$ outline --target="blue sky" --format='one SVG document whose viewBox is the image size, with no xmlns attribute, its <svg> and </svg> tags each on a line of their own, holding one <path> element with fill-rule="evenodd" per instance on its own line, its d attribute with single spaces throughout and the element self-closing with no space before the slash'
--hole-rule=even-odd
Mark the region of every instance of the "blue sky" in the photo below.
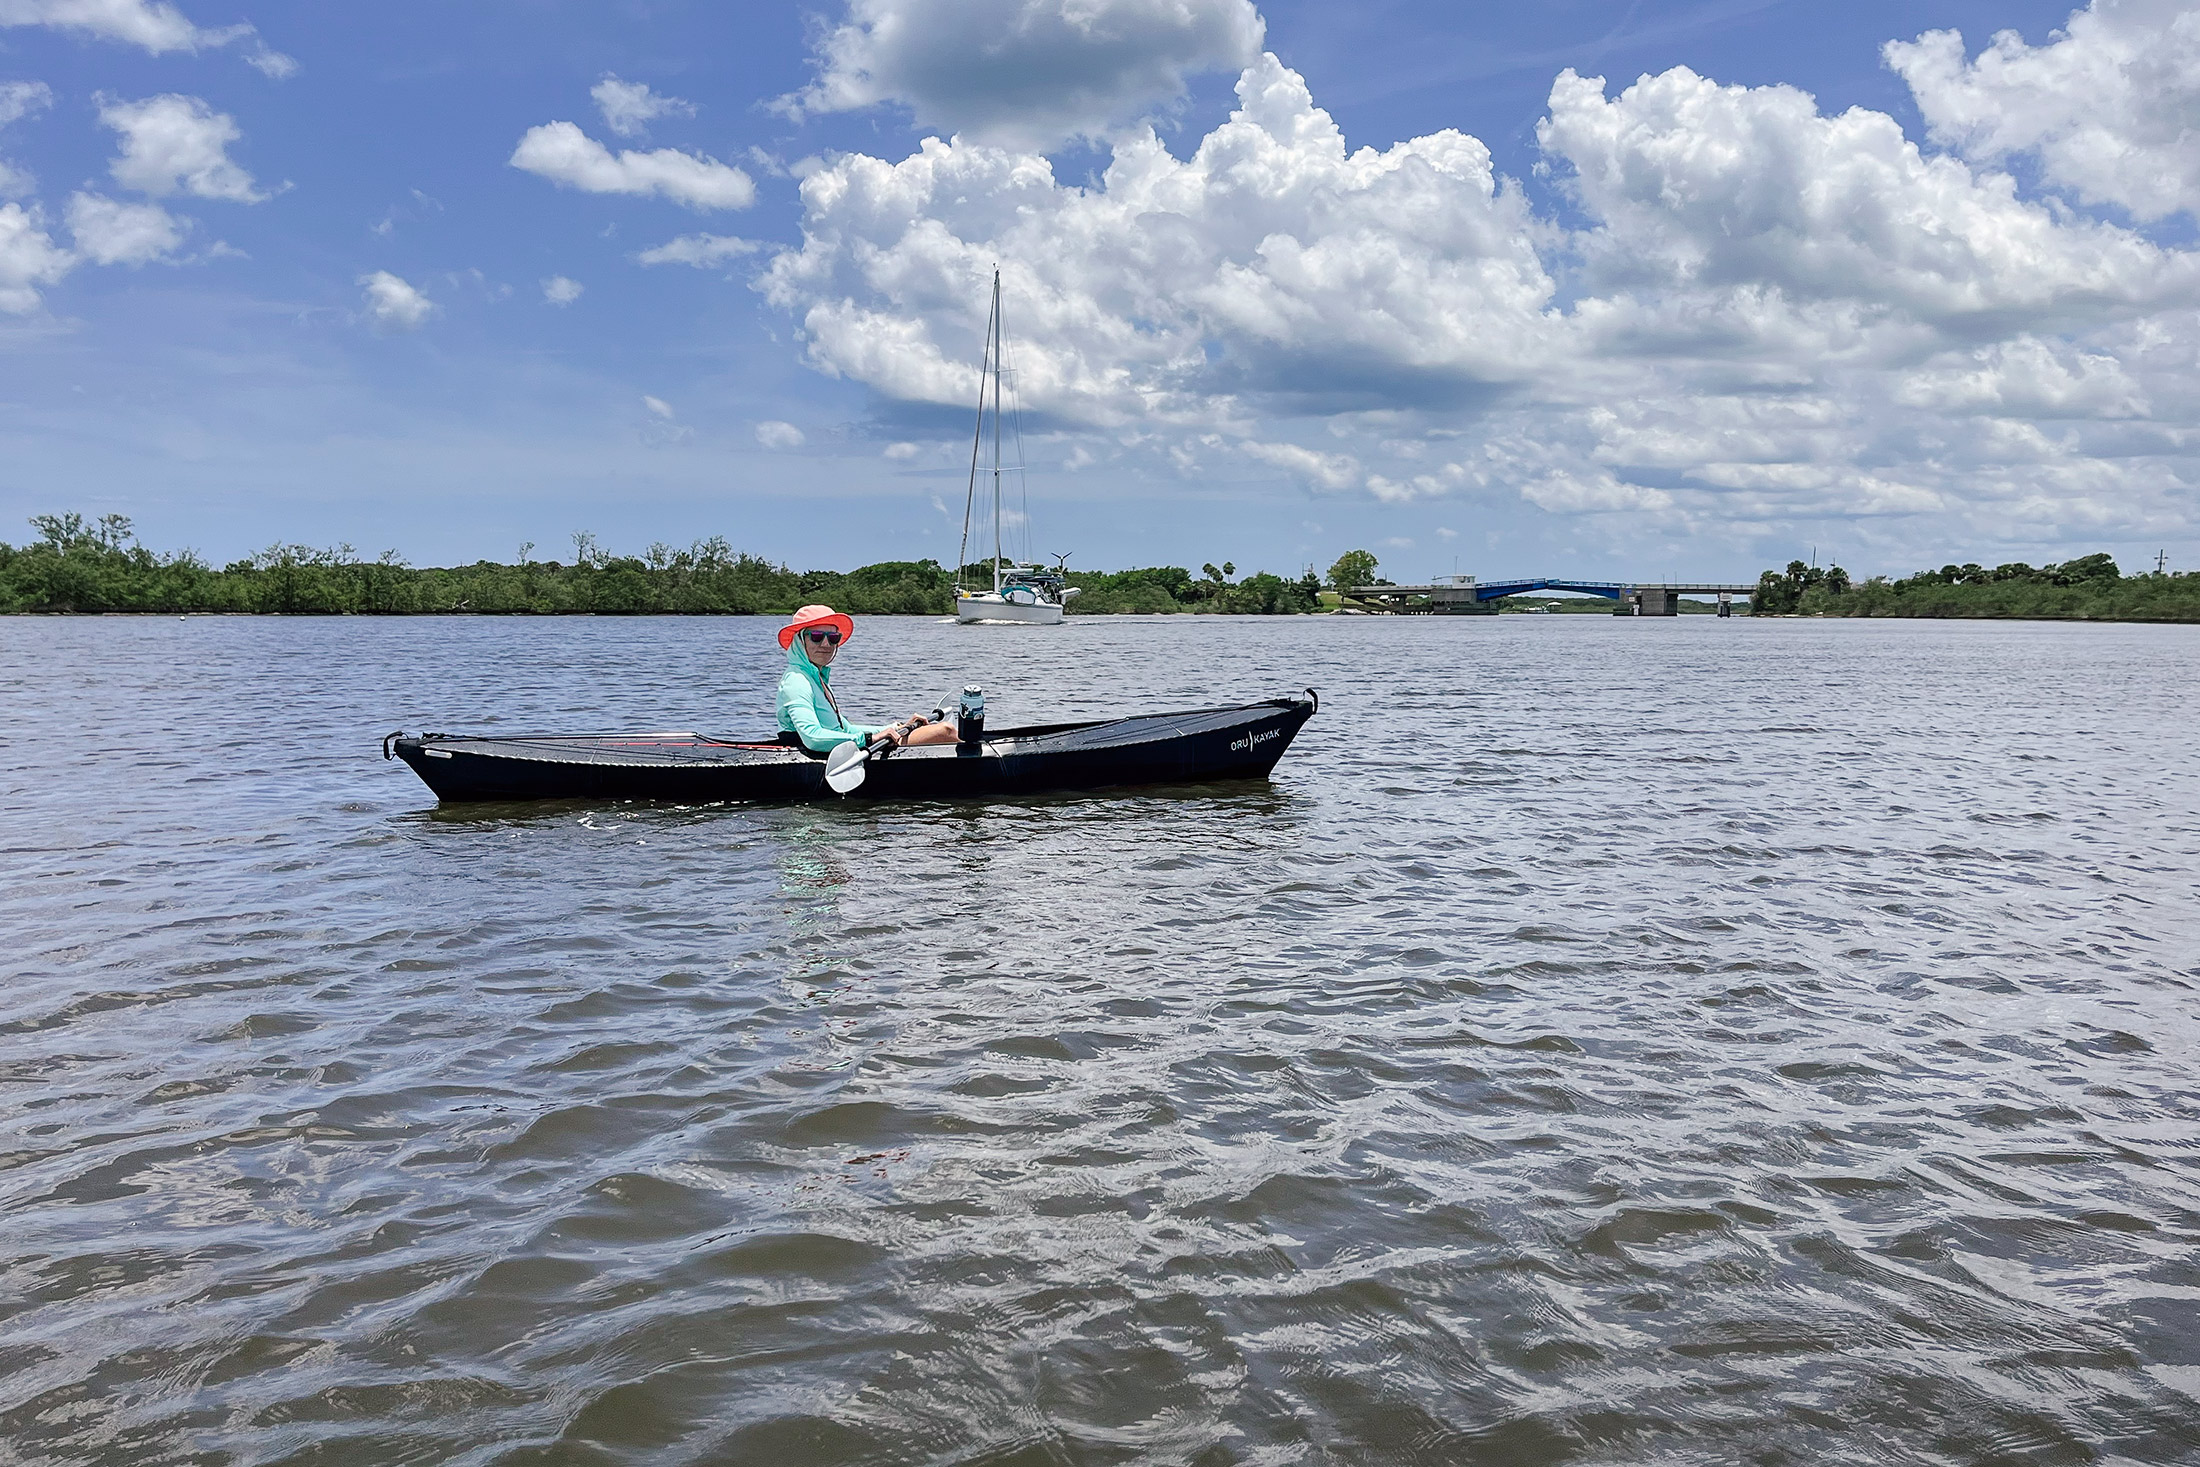
<svg viewBox="0 0 2200 1467">
<path fill-rule="evenodd" d="M 666 3 L 292 5 L 265 11 L 131 0 L 0 0 L 0 526 L 52 509 L 130 514 L 147 543 L 230 558 L 280 539 L 396 550 L 416 563 L 567 553 L 575 530 L 622 550 L 713 535 L 803 567 L 954 553 L 986 267 L 1002 263 L 1029 427 L 1031 546 L 1089 566 L 1220 561 L 1287 571 L 1370 547 L 1390 572 L 1743 577 L 1814 548 L 1862 573 L 2113 549 L 2130 569 L 2159 547 L 2192 564 L 2199 144 L 2180 124 L 2200 95 L 2200 29 L 2175 4 L 1577 3 L 1541 7 L 1089 0 L 1071 12 L 1009 0 L 856 0 L 813 8 Z"/>
</svg>

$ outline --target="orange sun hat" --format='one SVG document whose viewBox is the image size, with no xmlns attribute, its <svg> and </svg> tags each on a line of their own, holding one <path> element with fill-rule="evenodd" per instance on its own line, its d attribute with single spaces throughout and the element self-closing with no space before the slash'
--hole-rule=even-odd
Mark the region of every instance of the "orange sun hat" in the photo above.
<svg viewBox="0 0 2200 1467">
<path fill-rule="evenodd" d="M 814 604 L 803 607 L 796 611 L 788 624 L 778 632 L 778 643 L 784 649 L 790 648 L 796 635 L 810 626 L 823 624 L 837 627 L 844 642 L 852 637 L 853 623 L 848 615 L 836 612 L 831 606 Z"/>
</svg>

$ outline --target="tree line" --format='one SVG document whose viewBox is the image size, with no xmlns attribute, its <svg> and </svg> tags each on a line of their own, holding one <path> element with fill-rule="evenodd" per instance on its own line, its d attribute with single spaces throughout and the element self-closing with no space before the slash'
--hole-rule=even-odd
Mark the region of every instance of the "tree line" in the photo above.
<svg viewBox="0 0 2200 1467">
<path fill-rule="evenodd" d="M 715 535 L 682 549 L 655 543 L 639 555 L 612 554 L 587 532 L 574 535 L 571 560 L 536 559 L 529 543 L 512 564 L 484 560 L 452 567 L 413 567 L 393 551 L 365 559 L 350 546 L 278 544 L 217 569 L 190 551 L 156 553 L 139 543 L 127 516 L 32 516 L 37 539 L 20 547 L 0 542 L 0 612 L 203 612 L 399 614 L 762 614 L 822 601 L 855 614 L 951 615 L 957 576 L 932 559 L 882 562 L 846 571 L 801 571 L 738 551 Z M 1761 574 L 1750 610 L 1757 615 L 2044 618 L 2200 622 L 2200 573 L 2122 575 L 2110 554 L 2097 553 L 2057 564 L 1947 565 L 1899 579 L 1875 577 L 1856 583 L 1839 565 L 1823 569 L 1797 561 Z M 1274 615 L 1321 611 L 1323 592 L 1382 583 L 1374 555 L 1353 549 L 1320 575 L 1310 568 L 1291 578 L 1260 571 L 1240 578 L 1234 563 L 1067 572 L 1073 614 L 1201 612 Z M 992 568 L 983 562 L 962 568 L 964 585 L 990 585 Z"/>
<path fill-rule="evenodd" d="M 2185 622 L 2200 621 L 2200 574 L 2151 572 L 2125 576 L 2108 553 L 2097 553 L 2038 568 L 2018 561 L 1987 568 L 1975 563 L 1951 564 L 1898 579 L 1877 576 L 1857 583 L 1839 566 L 1822 569 L 1792 560 L 1784 571 L 1764 570 L 1752 602 L 1752 615 L 2061 619 Z"/>
<path fill-rule="evenodd" d="M 682 549 L 655 543 L 638 556 L 611 553 L 586 532 L 574 535 L 571 560 L 535 559 L 533 544 L 522 545 L 515 563 L 484 561 L 452 567 L 413 567 L 393 551 L 368 559 L 346 544 L 325 548 L 283 543 L 217 568 L 190 551 L 157 553 L 139 543 L 127 516 L 34 515 L 35 541 L 19 547 L 0 542 L 0 612 L 207 612 L 369 614 L 737 614 L 782 613 L 819 601 L 856 614 L 952 615 L 956 575 L 933 560 L 882 562 L 847 571 L 794 571 L 710 537 Z M 1075 614 L 1182 612 L 1285 614 L 1320 610 L 1321 580 L 1311 569 L 1290 580 L 1264 571 L 1239 578 L 1233 562 L 1199 569 L 1165 566 L 1110 572 L 1069 571 L 1067 581 L 1082 593 L 1068 605 Z M 983 563 L 964 567 L 964 585 L 991 585 L 991 567 Z"/>
</svg>

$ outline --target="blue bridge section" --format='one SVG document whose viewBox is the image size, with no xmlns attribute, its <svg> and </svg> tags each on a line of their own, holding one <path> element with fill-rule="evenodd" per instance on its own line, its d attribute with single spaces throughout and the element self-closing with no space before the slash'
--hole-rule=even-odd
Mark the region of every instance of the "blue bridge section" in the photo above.
<svg viewBox="0 0 2200 1467">
<path fill-rule="evenodd" d="M 1621 583 L 1594 582 L 1540 577 L 1486 583 L 1478 582 L 1473 586 L 1474 599 L 1478 601 L 1493 600 L 1512 595 L 1544 590 L 1552 590 L 1593 595 L 1616 601 L 1637 587 Z"/>
<path fill-rule="evenodd" d="M 1488 581 L 1462 575 L 1427 585 L 1351 586 L 1343 595 L 1362 609 L 1407 614 L 1493 614 L 1497 607 L 1484 605 L 1512 596 L 1543 590 L 1597 597 L 1616 602 L 1616 615 L 1676 615 L 1682 596 L 1717 596 L 1721 616 L 1735 597 L 1750 598 L 1757 589 L 1754 584 L 1602 582 L 1553 577 L 1528 577 Z"/>
</svg>

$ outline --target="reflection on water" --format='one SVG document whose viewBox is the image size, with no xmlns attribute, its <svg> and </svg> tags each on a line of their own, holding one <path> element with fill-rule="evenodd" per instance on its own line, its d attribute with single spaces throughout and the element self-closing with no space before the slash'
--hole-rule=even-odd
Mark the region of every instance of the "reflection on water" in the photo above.
<svg viewBox="0 0 2200 1467">
<path fill-rule="evenodd" d="M 1271 783 L 959 805 L 436 807 L 374 744 L 392 724 L 761 728 L 777 663 L 761 623 L 17 620 L 4 636 L 0 921 L 11 972 L 0 1030 L 0 1440 L 25 1459 L 94 1462 L 1074 1462 L 2179 1463 L 2200 1459 L 2195 1065 L 2200 781 L 2182 744 L 2200 678 L 2186 628 L 1576 620 L 1182 620 L 979 637 L 928 622 L 867 621 L 836 681 L 856 717 L 892 716 L 915 690 L 982 680 L 1003 724 L 1262 697 L 1315 683 L 1324 706 Z"/>
</svg>

